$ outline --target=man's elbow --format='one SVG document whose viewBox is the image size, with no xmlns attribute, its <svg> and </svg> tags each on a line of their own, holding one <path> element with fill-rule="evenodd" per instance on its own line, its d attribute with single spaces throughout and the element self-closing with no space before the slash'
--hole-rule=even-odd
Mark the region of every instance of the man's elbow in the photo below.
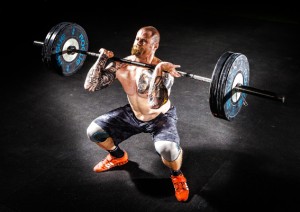
<svg viewBox="0 0 300 212">
<path fill-rule="evenodd" d="M 87 90 L 90 88 L 90 85 L 87 83 L 84 84 L 84 89 Z"/>
</svg>

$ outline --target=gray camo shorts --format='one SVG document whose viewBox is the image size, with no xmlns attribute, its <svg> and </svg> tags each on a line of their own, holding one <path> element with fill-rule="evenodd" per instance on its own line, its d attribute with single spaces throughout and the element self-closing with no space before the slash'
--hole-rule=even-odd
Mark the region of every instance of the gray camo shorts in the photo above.
<svg viewBox="0 0 300 212">
<path fill-rule="evenodd" d="M 153 141 L 168 141 L 175 142 L 179 145 L 180 140 L 177 129 L 177 121 L 178 119 L 175 106 L 171 106 L 169 110 L 164 114 L 162 113 L 152 120 L 148 121 L 142 121 L 137 119 L 128 103 L 125 106 L 115 109 L 105 114 L 100 116 L 93 121 L 98 125 L 110 135 L 114 141 L 115 144 L 117 145 L 123 141 L 134 135 L 141 133 L 151 133 Z"/>
</svg>

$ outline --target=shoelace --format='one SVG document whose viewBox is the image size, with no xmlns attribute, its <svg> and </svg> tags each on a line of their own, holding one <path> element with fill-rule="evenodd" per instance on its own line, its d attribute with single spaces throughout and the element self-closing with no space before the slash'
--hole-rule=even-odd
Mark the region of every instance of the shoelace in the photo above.
<svg viewBox="0 0 300 212">
<path fill-rule="evenodd" d="M 114 158 L 110 156 L 108 156 L 102 160 L 102 164 L 104 164 L 112 161 Z"/>
<path fill-rule="evenodd" d="M 179 177 L 171 179 L 173 180 L 174 187 L 176 191 L 183 190 L 188 190 L 188 187 L 186 182 L 182 182 L 184 181 L 184 178 L 179 176 Z"/>
<path fill-rule="evenodd" d="M 176 191 L 183 190 L 188 190 L 187 184 L 184 182 L 176 182 L 178 183 L 174 183 L 174 187 Z"/>
</svg>

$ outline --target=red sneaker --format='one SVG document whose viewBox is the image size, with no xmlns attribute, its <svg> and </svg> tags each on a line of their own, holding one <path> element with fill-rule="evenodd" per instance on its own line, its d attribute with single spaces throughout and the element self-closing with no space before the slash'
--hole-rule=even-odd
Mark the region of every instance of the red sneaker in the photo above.
<svg viewBox="0 0 300 212">
<path fill-rule="evenodd" d="M 120 166 L 126 164 L 128 161 L 128 155 L 126 151 L 124 151 L 124 156 L 120 158 L 113 157 L 113 156 L 109 154 L 101 161 L 95 166 L 93 170 L 96 172 L 101 172 L 106 171 L 116 166 Z"/>
<path fill-rule="evenodd" d="M 171 175 L 171 179 L 175 189 L 175 195 L 178 201 L 187 201 L 187 200 L 189 196 L 189 189 L 187 183 L 186 183 L 187 181 L 183 174 L 178 175 L 180 176 L 175 176 Z"/>
</svg>

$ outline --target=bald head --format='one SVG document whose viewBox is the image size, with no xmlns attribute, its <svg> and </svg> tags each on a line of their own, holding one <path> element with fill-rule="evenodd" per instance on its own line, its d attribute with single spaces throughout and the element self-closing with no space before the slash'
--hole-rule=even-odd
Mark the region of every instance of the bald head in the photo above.
<svg viewBox="0 0 300 212">
<path fill-rule="evenodd" d="M 154 55 L 159 46 L 160 38 L 160 34 L 159 32 L 155 27 L 151 26 L 143 26 L 145 27 L 140 28 L 137 33 L 131 50 L 131 54 L 140 57 L 147 58 L 153 58 Z"/>
<path fill-rule="evenodd" d="M 146 27 L 142 27 L 139 31 L 144 31 L 150 34 L 149 35 L 151 38 L 152 36 L 152 41 L 155 43 L 159 44 L 160 40 L 160 34 L 159 32 L 155 27 L 151 26 L 144 26 Z"/>
</svg>

